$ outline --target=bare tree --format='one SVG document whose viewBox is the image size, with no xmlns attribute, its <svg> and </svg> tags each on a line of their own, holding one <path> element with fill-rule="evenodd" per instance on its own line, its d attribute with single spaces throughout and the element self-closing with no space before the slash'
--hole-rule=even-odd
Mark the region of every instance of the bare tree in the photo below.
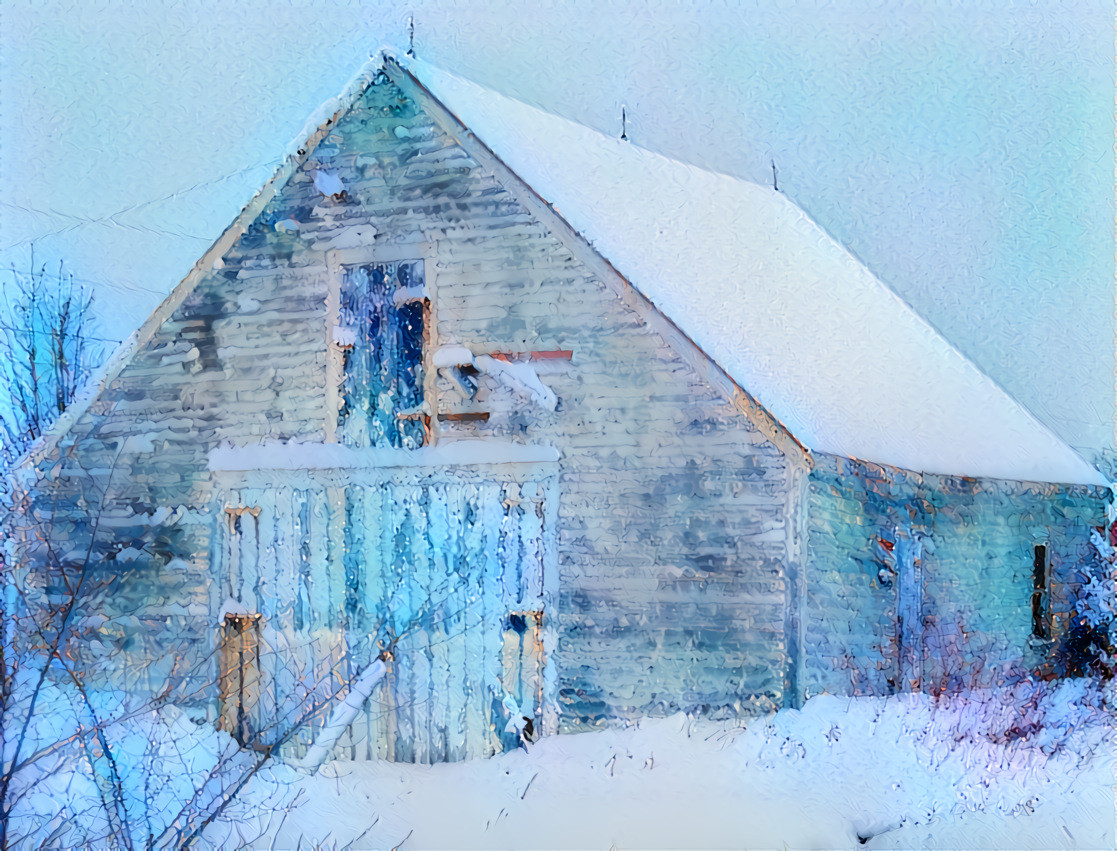
<svg viewBox="0 0 1117 851">
<path fill-rule="evenodd" d="M 204 725 L 190 722 L 181 709 L 216 685 L 183 675 L 186 654 L 179 648 L 169 648 L 169 673 L 161 688 L 131 694 L 118 683 L 90 679 L 88 646 L 112 644 L 96 627 L 109 599 L 120 591 L 119 569 L 104 555 L 105 531 L 102 523 L 116 462 L 102 490 L 88 475 L 89 525 L 80 532 L 54 524 L 57 505 L 48 492 L 15 493 L 6 518 L 7 551 L 4 557 L 4 636 L 0 646 L 0 848 L 43 846 L 122 848 L 187 847 L 221 813 L 278 749 L 310 719 L 326 709 L 337 689 L 327 682 L 308 689 L 308 699 L 290 725 L 281 731 L 264 730 L 244 743 Z M 103 664 L 119 668 L 122 654 L 110 647 Z M 204 666 L 207 660 L 193 656 L 189 661 Z"/>
<path fill-rule="evenodd" d="M 128 848 L 194 847 L 215 822 L 238 817 L 228 808 L 278 755 L 286 760 L 309 744 L 306 756 L 295 764 L 311 773 L 331 754 L 341 735 L 381 681 L 397 644 L 417 629 L 429 630 L 461 613 L 446 610 L 462 592 L 460 576 L 449 574 L 431 589 L 431 598 L 412 614 L 397 600 L 384 606 L 399 612 L 400 631 L 393 630 L 385 613 L 366 643 L 370 651 L 326 671 L 306 666 L 302 650 L 323 651 L 313 642 L 306 648 L 284 645 L 270 650 L 291 667 L 292 693 L 263 724 L 236 731 L 217 732 L 204 716 L 188 714 L 216 692 L 220 683 L 196 675 L 208 668 L 219 648 L 208 654 L 188 651 L 189 637 L 149 664 L 168 673 L 160 684 L 133 693 L 126 679 L 112 673 L 126 668 L 124 650 L 100 627 L 129 578 L 113 555 L 113 523 L 107 519 L 125 443 L 120 444 L 103 481 L 82 466 L 83 524 L 67 524 L 65 490 L 56 494 L 48 480 L 28 491 L 12 488 L 5 526 L 3 640 L 0 644 L 0 849 L 33 846 Z M 131 541 L 145 550 L 166 531 L 153 522 L 145 534 L 149 542 Z M 278 796 L 277 810 L 290 805 Z"/>
<path fill-rule="evenodd" d="M 33 253 L 30 273 L 20 274 L 12 266 L 12 287 L 4 290 L 0 311 L 0 461 L 8 467 L 65 411 L 85 383 L 95 362 L 102 354 L 103 339 L 92 335 L 90 328 L 91 296 L 76 282 L 72 273 L 67 274 L 60 260 L 56 274 L 48 274 L 45 263 L 36 269 Z"/>
</svg>

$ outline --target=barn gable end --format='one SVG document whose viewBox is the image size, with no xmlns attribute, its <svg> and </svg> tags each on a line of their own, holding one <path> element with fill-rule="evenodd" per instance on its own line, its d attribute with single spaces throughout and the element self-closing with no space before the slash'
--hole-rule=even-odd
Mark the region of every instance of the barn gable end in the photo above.
<svg viewBox="0 0 1117 851">
<path fill-rule="evenodd" d="M 563 729 L 576 729 L 614 718 L 698 708 L 727 712 L 782 704 L 795 696 L 797 537 L 789 532 L 800 509 L 809 457 L 782 428 L 551 213 L 547 212 L 436 103 L 399 70 L 376 78 L 345 113 L 323 130 L 296 170 L 176 306 L 37 466 L 44 477 L 33 492 L 36 514 L 69 543 L 95 536 L 94 559 L 109 592 L 102 602 L 107 620 L 89 633 L 88 662 L 128 657 L 154 691 L 183 659 L 210 684 L 204 696 L 213 701 L 219 679 L 220 613 L 245 602 L 222 555 L 250 507 L 212 454 L 222 444 L 354 442 L 337 421 L 346 393 L 343 288 L 352 270 L 402 262 L 422 264 L 426 299 L 424 393 L 432 447 L 466 439 L 554 447 L 558 454 L 552 536 L 557 579 L 548 628 L 549 686 Z M 323 489 L 326 538 L 310 547 L 308 575 L 329 574 L 333 583 L 322 602 L 339 637 L 345 625 L 346 555 L 353 532 Z M 485 364 L 464 389 L 448 352 Z M 264 461 L 254 480 L 266 489 L 289 480 Z M 532 392 L 538 385 L 553 395 L 553 405 Z"/>
</svg>

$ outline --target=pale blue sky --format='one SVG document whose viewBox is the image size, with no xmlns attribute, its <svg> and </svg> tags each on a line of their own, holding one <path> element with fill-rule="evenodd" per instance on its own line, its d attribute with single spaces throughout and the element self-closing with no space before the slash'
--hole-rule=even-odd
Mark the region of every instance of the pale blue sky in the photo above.
<svg viewBox="0 0 1117 851">
<path fill-rule="evenodd" d="M 757 3 L 727 8 L 584 3 L 539 8 L 536 4 L 405 2 L 375 4 L 306 2 L 34 3 L 6 0 L 0 12 L 0 173 L 5 191 L 0 213 L 0 261 L 25 269 L 32 239 L 39 258 L 66 263 L 93 286 L 106 335 L 121 339 L 142 321 L 270 174 L 312 110 L 338 92 L 378 45 L 405 43 L 408 13 L 415 14 L 417 51 L 429 61 L 506 93 L 608 132 L 618 131 L 620 104 L 627 104 L 632 142 L 683 160 L 761 182 L 769 181 L 774 158 L 781 188 L 1037 416 L 1090 457 L 1114 446 L 1113 13 L 1109 3 L 1037 4 Z"/>
</svg>

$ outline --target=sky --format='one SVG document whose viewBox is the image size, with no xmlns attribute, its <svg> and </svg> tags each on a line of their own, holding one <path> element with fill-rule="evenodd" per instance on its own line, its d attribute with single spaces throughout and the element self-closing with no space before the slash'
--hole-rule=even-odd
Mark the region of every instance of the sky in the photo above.
<svg viewBox="0 0 1117 851">
<path fill-rule="evenodd" d="M 1029 410 L 1094 463 L 1114 450 L 1114 18 L 1109 4 L 917 3 L 756 3 L 691 5 L 607 3 L 287 2 L 76 3 L 6 0 L 0 10 L 0 263 L 3 286 L 16 287 L 32 260 L 65 267 L 92 290 L 101 336 L 122 340 L 141 323 L 273 172 L 311 113 L 336 94 L 381 45 L 406 46 L 411 15 L 416 53 L 434 65 L 604 132 L 619 133 L 622 105 L 632 143 L 695 165 L 762 183 L 771 182 L 774 161 L 780 189 Z"/>
</svg>

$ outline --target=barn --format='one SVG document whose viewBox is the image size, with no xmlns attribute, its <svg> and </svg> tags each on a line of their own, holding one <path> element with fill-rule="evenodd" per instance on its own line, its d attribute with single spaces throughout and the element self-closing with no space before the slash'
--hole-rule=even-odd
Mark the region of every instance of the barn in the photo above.
<svg viewBox="0 0 1117 851">
<path fill-rule="evenodd" d="M 1044 663 L 1070 614 L 1090 557 L 1090 531 L 1104 523 L 1105 480 L 776 189 L 684 165 L 479 87 L 410 58 L 377 57 L 14 475 L 23 510 L 8 534 L 8 564 L 27 575 L 86 574 L 70 650 L 91 684 L 168 693 L 249 744 L 282 745 L 297 756 L 314 737 L 321 711 L 379 656 L 389 672 L 336 746 L 335 756 L 434 762 L 494 754 L 535 737 L 681 711 L 726 717 L 797 705 L 820 693 L 884 693 L 994 684 Z M 64 595 L 63 582 L 39 585 L 47 596 Z"/>
</svg>

